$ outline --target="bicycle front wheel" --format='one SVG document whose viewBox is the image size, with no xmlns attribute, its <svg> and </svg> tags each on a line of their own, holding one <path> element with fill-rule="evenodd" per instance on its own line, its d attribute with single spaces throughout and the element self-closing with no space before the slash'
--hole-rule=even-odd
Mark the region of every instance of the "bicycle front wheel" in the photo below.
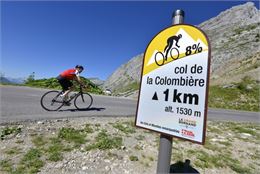
<svg viewBox="0 0 260 174">
<path fill-rule="evenodd" d="M 45 110 L 50 111 L 56 111 L 62 107 L 64 103 L 63 102 L 62 98 L 60 96 L 61 92 L 57 91 L 50 91 L 46 93 L 42 96 L 41 101 L 41 105 Z"/>
<path fill-rule="evenodd" d="M 75 98 L 74 103 L 75 107 L 80 110 L 84 110 L 90 108 L 91 104 L 92 106 L 93 100 L 93 99 L 91 95 L 87 93 L 82 93 L 80 94 Z"/>
<path fill-rule="evenodd" d="M 170 55 L 173 60 L 175 60 L 179 58 L 179 52 L 177 48 L 172 48 L 170 52 Z"/>
</svg>

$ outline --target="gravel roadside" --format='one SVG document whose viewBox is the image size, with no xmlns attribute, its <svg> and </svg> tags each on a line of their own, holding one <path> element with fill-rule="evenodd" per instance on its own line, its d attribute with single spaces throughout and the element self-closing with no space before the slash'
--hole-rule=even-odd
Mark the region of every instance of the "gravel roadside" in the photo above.
<svg viewBox="0 0 260 174">
<path fill-rule="evenodd" d="M 49 120 L 45 120 L 34 122 L 29 122 L 6 124 L 0 126 L 1 133 L 0 150 L 0 173 L 38 173 L 42 174 L 53 173 L 75 174 L 92 173 L 111 173 L 116 174 L 131 173 L 145 174 L 156 173 L 159 139 L 159 134 L 134 127 L 134 117 L 88 117 L 86 118 Z M 171 172 L 177 172 L 228 173 L 257 173 L 260 169 L 260 151 L 259 147 L 260 141 L 260 124 L 225 122 L 208 122 L 206 143 L 204 146 L 173 138 L 173 144 Z"/>
</svg>

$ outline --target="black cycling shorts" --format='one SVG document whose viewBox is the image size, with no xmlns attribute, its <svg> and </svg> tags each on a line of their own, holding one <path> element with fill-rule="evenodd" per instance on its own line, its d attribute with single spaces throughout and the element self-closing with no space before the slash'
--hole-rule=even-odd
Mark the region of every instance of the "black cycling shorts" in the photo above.
<svg viewBox="0 0 260 174">
<path fill-rule="evenodd" d="M 73 86 L 73 83 L 69 80 L 60 76 L 58 76 L 57 79 L 60 84 L 62 87 L 63 91 L 65 91 L 69 90 L 70 87 Z"/>
</svg>

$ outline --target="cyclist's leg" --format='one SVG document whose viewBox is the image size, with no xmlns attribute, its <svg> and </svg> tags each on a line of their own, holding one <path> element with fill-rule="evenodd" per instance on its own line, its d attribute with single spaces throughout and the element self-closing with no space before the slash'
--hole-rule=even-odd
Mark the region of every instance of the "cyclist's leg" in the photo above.
<svg viewBox="0 0 260 174">
<path fill-rule="evenodd" d="M 63 98 L 64 96 L 64 101 L 67 101 L 68 100 L 68 96 L 71 91 L 73 91 L 73 83 L 69 80 L 66 79 L 64 85 L 64 89 L 63 87 L 64 91 Z"/>
<path fill-rule="evenodd" d="M 58 80 L 63 90 L 63 94 L 60 96 L 62 96 L 64 101 L 66 101 L 68 98 L 69 91 L 70 92 L 72 91 L 72 87 L 73 85 L 71 81 L 67 79 L 60 77 L 59 76 Z"/>
<path fill-rule="evenodd" d="M 60 76 L 59 76 L 55 79 L 57 79 L 59 83 L 62 88 L 62 92 L 64 93 L 65 91 L 66 86 L 65 88 L 66 85 L 65 82 L 65 78 L 64 78 Z"/>
<path fill-rule="evenodd" d="M 168 44 L 167 42 L 168 46 L 167 44 L 166 54 L 165 57 L 167 61 L 168 54 L 173 44 L 173 41 L 168 39 Z"/>
</svg>

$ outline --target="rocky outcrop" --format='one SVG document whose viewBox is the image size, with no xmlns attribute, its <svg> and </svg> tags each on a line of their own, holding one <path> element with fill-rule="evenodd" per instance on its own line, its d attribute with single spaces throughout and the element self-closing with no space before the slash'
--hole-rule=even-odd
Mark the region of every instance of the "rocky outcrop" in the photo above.
<svg viewBox="0 0 260 174">
<path fill-rule="evenodd" d="M 257 9 L 251 1 L 243 5 L 236 6 L 221 13 L 216 17 L 202 23 L 198 26 L 206 32 L 211 44 L 212 51 L 211 53 L 212 57 L 211 62 L 211 80 L 212 84 L 219 84 L 228 83 L 240 80 L 243 76 L 250 76 L 256 80 L 259 80 L 255 73 L 259 71 L 260 51 L 259 46 L 260 34 L 259 36 L 260 24 L 260 13 L 258 9 Z"/>
</svg>

